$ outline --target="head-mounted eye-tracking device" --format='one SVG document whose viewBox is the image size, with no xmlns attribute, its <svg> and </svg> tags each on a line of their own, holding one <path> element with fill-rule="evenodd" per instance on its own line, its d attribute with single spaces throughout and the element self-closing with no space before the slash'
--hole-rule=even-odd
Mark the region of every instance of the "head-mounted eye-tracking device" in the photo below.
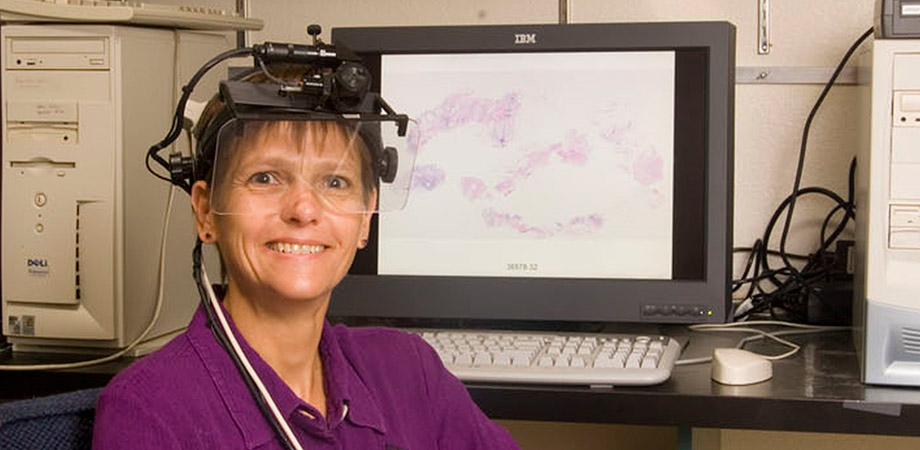
<svg viewBox="0 0 920 450">
<path fill-rule="evenodd" d="M 397 114 L 375 93 L 364 93 L 361 103 L 349 107 L 346 112 L 333 111 L 317 102 L 332 101 L 325 92 L 302 85 L 296 91 L 286 84 L 225 81 L 220 84 L 220 94 L 226 104 L 224 111 L 208 123 L 200 138 L 192 176 L 193 180 L 203 179 L 209 182 L 213 212 L 220 214 L 273 214 L 281 211 L 286 203 L 308 191 L 327 206 L 344 213 L 358 213 L 401 209 L 406 202 L 413 158 L 398 159 L 397 148 L 407 148 L 409 120 Z"/>
<path fill-rule="evenodd" d="M 190 192 L 194 181 L 206 179 L 211 187 L 232 188 L 237 192 L 247 192 L 238 185 L 247 181 L 227 177 L 241 175 L 239 163 L 253 164 L 270 156 L 265 150 L 274 149 L 276 158 L 279 142 L 299 157 L 284 167 L 301 169 L 301 174 L 288 169 L 284 174 L 268 173 L 272 183 L 285 181 L 284 189 L 276 189 L 276 196 L 292 194 L 307 185 L 323 201 L 341 193 L 347 169 L 361 174 L 357 178 L 351 177 L 351 188 L 375 192 L 377 201 L 357 208 L 352 204 L 343 212 L 359 212 L 401 209 L 406 203 L 415 151 L 408 151 L 409 128 L 415 124 L 406 115 L 396 113 L 379 94 L 370 91 L 372 76 L 356 55 L 345 47 L 322 43 L 315 36 L 313 45 L 286 44 L 270 42 L 229 51 L 215 57 L 200 68 L 182 90 L 171 129 L 165 138 L 149 148 L 146 165 L 153 174 Z M 220 82 L 219 94 L 224 106 L 204 124 L 193 157 L 175 153 L 164 159 L 159 153 L 178 137 L 188 96 L 206 72 L 224 60 L 248 56 L 253 57 L 254 65 L 232 79 Z M 168 177 L 154 172 L 150 164 L 151 159 L 170 172 Z M 323 165 L 331 172 L 320 174 L 312 172 L 320 161 L 321 152 Z M 349 151 L 324 151 L 335 145 L 344 146 Z M 231 191 L 224 191 L 221 198 L 230 199 Z M 333 201 L 333 206 L 342 206 L 343 202 Z M 238 207 L 226 211 L 240 212 Z M 241 160 L 231 161 L 231 155 Z"/>
</svg>

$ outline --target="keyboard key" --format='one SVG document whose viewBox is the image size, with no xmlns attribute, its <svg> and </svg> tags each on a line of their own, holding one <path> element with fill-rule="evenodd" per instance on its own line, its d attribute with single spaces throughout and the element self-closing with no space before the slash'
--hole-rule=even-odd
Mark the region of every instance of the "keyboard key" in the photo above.
<svg viewBox="0 0 920 450">
<path fill-rule="evenodd" d="M 514 350 L 507 352 L 513 357 L 520 356 L 527 359 L 528 361 L 534 357 L 536 353 L 536 350 Z"/>
<path fill-rule="evenodd" d="M 594 367 L 601 368 L 623 368 L 623 361 L 618 359 L 610 358 L 600 358 L 595 360 Z"/>
<path fill-rule="evenodd" d="M 530 358 L 522 355 L 513 356 L 512 365 L 516 367 L 529 367 L 531 360 Z"/>
<path fill-rule="evenodd" d="M 516 342 L 516 345 L 520 348 L 539 348 L 543 345 L 538 341 L 534 340 L 528 340 L 526 341 L 522 341 Z"/>
</svg>

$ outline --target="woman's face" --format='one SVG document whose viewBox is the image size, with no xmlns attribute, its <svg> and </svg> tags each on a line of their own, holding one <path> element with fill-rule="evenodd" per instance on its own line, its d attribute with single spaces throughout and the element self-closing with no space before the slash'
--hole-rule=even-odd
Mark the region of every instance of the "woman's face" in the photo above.
<svg viewBox="0 0 920 450">
<path fill-rule="evenodd" d="M 199 181 L 193 189 L 192 199 L 198 221 L 198 232 L 203 241 L 218 243 L 232 289 L 236 286 L 246 298 L 326 299 L 348 271 L 357 249 L 368 236 L 371 212 L 359 212 L 376 203 L 376 192 L 366 191 L 361 183 L 362 151 L 344 128 L 338 125 L 308 123 L 289 124 L 263 130 L 257 138 L 244 143 L 220 176 L 220 192 L 210 193 L 205 183 Z M 360 209 L 353 206 L 356 200 L 364 204 Z"/>
</svg>

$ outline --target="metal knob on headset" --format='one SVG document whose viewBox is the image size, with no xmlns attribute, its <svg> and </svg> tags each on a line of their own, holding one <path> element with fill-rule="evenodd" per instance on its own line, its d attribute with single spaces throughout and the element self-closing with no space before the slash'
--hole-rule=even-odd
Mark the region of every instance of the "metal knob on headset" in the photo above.
<svg viewBox="0 0 920 450">
<path fill-rule="evenodd" d="M 322 29 L 320 25 L 316 24 L 311 24 L 307 26 L 307 33 L 312 39 L 314 45 L 316 45 L 320 40 L 318 36 L 321 34 Z"/>
<path fill-rule="evenodd" d="M 386 183 L 390 183 L 393 182 L 396 176 L 398 165 L 398 157 L 397 150 L 393 147 L 384 147 L 379 163 L 379 176 L 381 180 Z"/>
</svg>

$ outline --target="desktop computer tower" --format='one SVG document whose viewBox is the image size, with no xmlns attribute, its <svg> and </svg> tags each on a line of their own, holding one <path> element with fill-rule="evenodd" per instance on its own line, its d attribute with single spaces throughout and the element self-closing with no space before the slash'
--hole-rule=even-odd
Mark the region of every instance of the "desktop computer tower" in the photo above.
<svg viewBox="0 0 920 450">
<path fill-rule="evenodd" d="M 2 45 L 2 211 L 0 215 L 0 244 L 2 251 L 2 331 L 14 348 L 73 351 L 77 347 L 95 351 L 125 347 L 143 332 L 153 314 L 157 290 L 159 250 L 170 185 L 153 177 L 145 168 L 146 149 L 163 137 L 170 126 L 179 89 L 205 61 L 234 45 L 226 34 L 126 26 L 61 24 L 57 25 L 5 25 L 0 30 Z M 199 299 L 191 275 L 191 252 L 194 241 L 194 223 L 186 194 L 178 191 L 172 209 L 165 266 L 164 301 L 158 322 L 147 337 L 167 337 L 186 325 Z M 216 90 L 219 69 L 200 85 L 195 100 L 203 101 Z M 188 142 L 182 137 L 180 150 L 188 152 Z"/>
<path fill-rule="evenodd" d="M 863 382 L 873 384 L 920 386 L 920 40 L 876 40 L 861 58 L 859 66 L 859 90 L 862 137 L 858 152 L 855 196 L 856 224 L 854 307 L 854 336 Z"/>
</svg>

